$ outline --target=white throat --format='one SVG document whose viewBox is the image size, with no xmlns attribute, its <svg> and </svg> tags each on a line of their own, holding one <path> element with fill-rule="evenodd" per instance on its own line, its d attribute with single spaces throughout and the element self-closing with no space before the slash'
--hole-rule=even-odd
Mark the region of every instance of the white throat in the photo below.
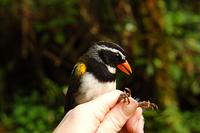
<svg viewBox="0 0 200 133">
<path fill-rule="evenodd" d="M 106 65 L 107 68 L 110 73 L 115 74 L 116 74 L 116 68 L 114 67 L 112 67 L 108 65 Z"/>
<path fill-rule="evenodd" d="M 81 79 L 81 85 L 79 89 L 80 90 L 79 93 L 80 93 L 76 98 L 76 102 L 80 104 L 91 100 L 98 96 L 99 96 L 107 92 L 109 92 L 116 89 L 116 81 L 108 82 L 101 82 L 96 79 L 93 74 L 86 72 Z"/>
</svg>

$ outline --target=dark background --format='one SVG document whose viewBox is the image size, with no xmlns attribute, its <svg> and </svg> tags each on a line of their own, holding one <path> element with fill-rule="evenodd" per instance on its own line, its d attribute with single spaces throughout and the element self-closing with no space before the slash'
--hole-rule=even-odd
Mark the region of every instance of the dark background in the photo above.
<svg viewBox="0 0 200 133">
<path fill-rule="evenodd" d="M 195 133 L 200 132 L 200 43 L 200 1 L 196 0 L 14 0 L 0 0 L 0 133 L 15 132 L 19 133 L 34 132 L 51 132 L 56 126 L 63 116 L 63 92 L 67 90 L 70 74 L 73 67 L 78 58 L 93 42 L 102 40 L 115 42 L 121 45 L 126 51 L 134 74 L 129 77 L 119 72 L 118 81 L 118 88 L 122 89 L 127 86 L 132 89 L 133 97 L 142 100 L 150 100 L 159 106 L 159 110 L 153 111 L 144 111 L 145 121 L 145 133 L 153 133 L 157 132 L 162 133 Z"/>
</svg>

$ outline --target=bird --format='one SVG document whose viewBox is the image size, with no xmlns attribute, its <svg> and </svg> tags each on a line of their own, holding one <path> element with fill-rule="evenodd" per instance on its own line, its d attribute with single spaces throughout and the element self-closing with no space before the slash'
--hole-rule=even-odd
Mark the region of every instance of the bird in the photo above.
<svg viewBox="0 0 200 133">
<path fill-rule="evenodd" d="M 97 97 L 98 96 L 116 89 L 116 75 L 117 69 L 121 70 L 123 72 L 128 75 L 132 74 L 132 70 L 130 65 L 127 60 L 127 56 L 123 48 L 119 45 L 113 42 L 104 41 L 100 41 L 98 42 L 94 42 L 94 44 L 79 58 L 72 71 L 71 75 L 68 89 L 66 94 L 65 95 L 65 113 L 66 113 L 71 109 L 78 105 L 89 101 Z"/>
</svg>

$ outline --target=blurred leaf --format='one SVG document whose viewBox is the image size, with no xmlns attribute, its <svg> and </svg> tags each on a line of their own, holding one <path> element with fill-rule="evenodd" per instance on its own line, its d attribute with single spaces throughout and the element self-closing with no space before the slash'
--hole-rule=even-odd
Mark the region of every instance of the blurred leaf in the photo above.
<svg viewBox="0 0 200 133">
<path fill-rule="evenodd" d="M 148 76 L 153 76 L 154 74 L 154 69 L 152 64 L 148 64 L 147 67 L 146 71 L 148 72 L 146 72 Z"/>
<path fill-rule="evenodd" d="M 163 63 L 162 62 L 159 58 L 155 58 L 153 61 L 153 62 L 156 68 L 157 67 L 158 68 L 162 68 L 163 67 Z"/>
<path fill-rule="evenodd" d="M 198 95 L 200 94 L 200 82 L 196 80 L 194 81 L 193 82 L 191 88 L 191 89 L 193 93 L 193 94 Z"/>
<path fill-rule="evenodd" d="M 182 71 L 178 65 L 176 64 L 171 64 L 169 69 L 170 77 L 172 77 L 175 81 L 179 81 L 182 75 Z"/>
<path fill-rule="evenodd" d="M 55 36 L 55 39 L 56 43 L 61 44 L 63 44 L 65 41 L 65 37 L 63 33 L 61 32 L 57 32 Z"/>
</svg>

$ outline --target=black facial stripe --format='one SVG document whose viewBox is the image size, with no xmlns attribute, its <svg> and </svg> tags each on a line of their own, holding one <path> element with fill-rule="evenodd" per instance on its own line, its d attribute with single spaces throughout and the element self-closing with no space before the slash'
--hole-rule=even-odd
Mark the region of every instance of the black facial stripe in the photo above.
<svg viewBox="0 0 200 133">
<path fill-rule="evenodd" d="M 115 81 L 116 75 L 109 72 L 106 66 L 105 65 L 105 64 L 97 62 L 96 60 L 91 58 L 91 59 L 88 60 L 87 65 L 87 71 L 91 73 L 93 73 L 93 74 L 95 77 L 96 78 L 100 81 L 102 82 Z"/>
<path fill-rule="evenodd" d="M 108 50 L 102 50 L 98 51 L 98 53 L 100 57 L 103 61 L 104 63 L 110 66 L 115 67 L 116 67 L 116 65 L 121 63 L 124 62 L 124 61 L 121 56 L 121 55 Z"/>
</svg>

